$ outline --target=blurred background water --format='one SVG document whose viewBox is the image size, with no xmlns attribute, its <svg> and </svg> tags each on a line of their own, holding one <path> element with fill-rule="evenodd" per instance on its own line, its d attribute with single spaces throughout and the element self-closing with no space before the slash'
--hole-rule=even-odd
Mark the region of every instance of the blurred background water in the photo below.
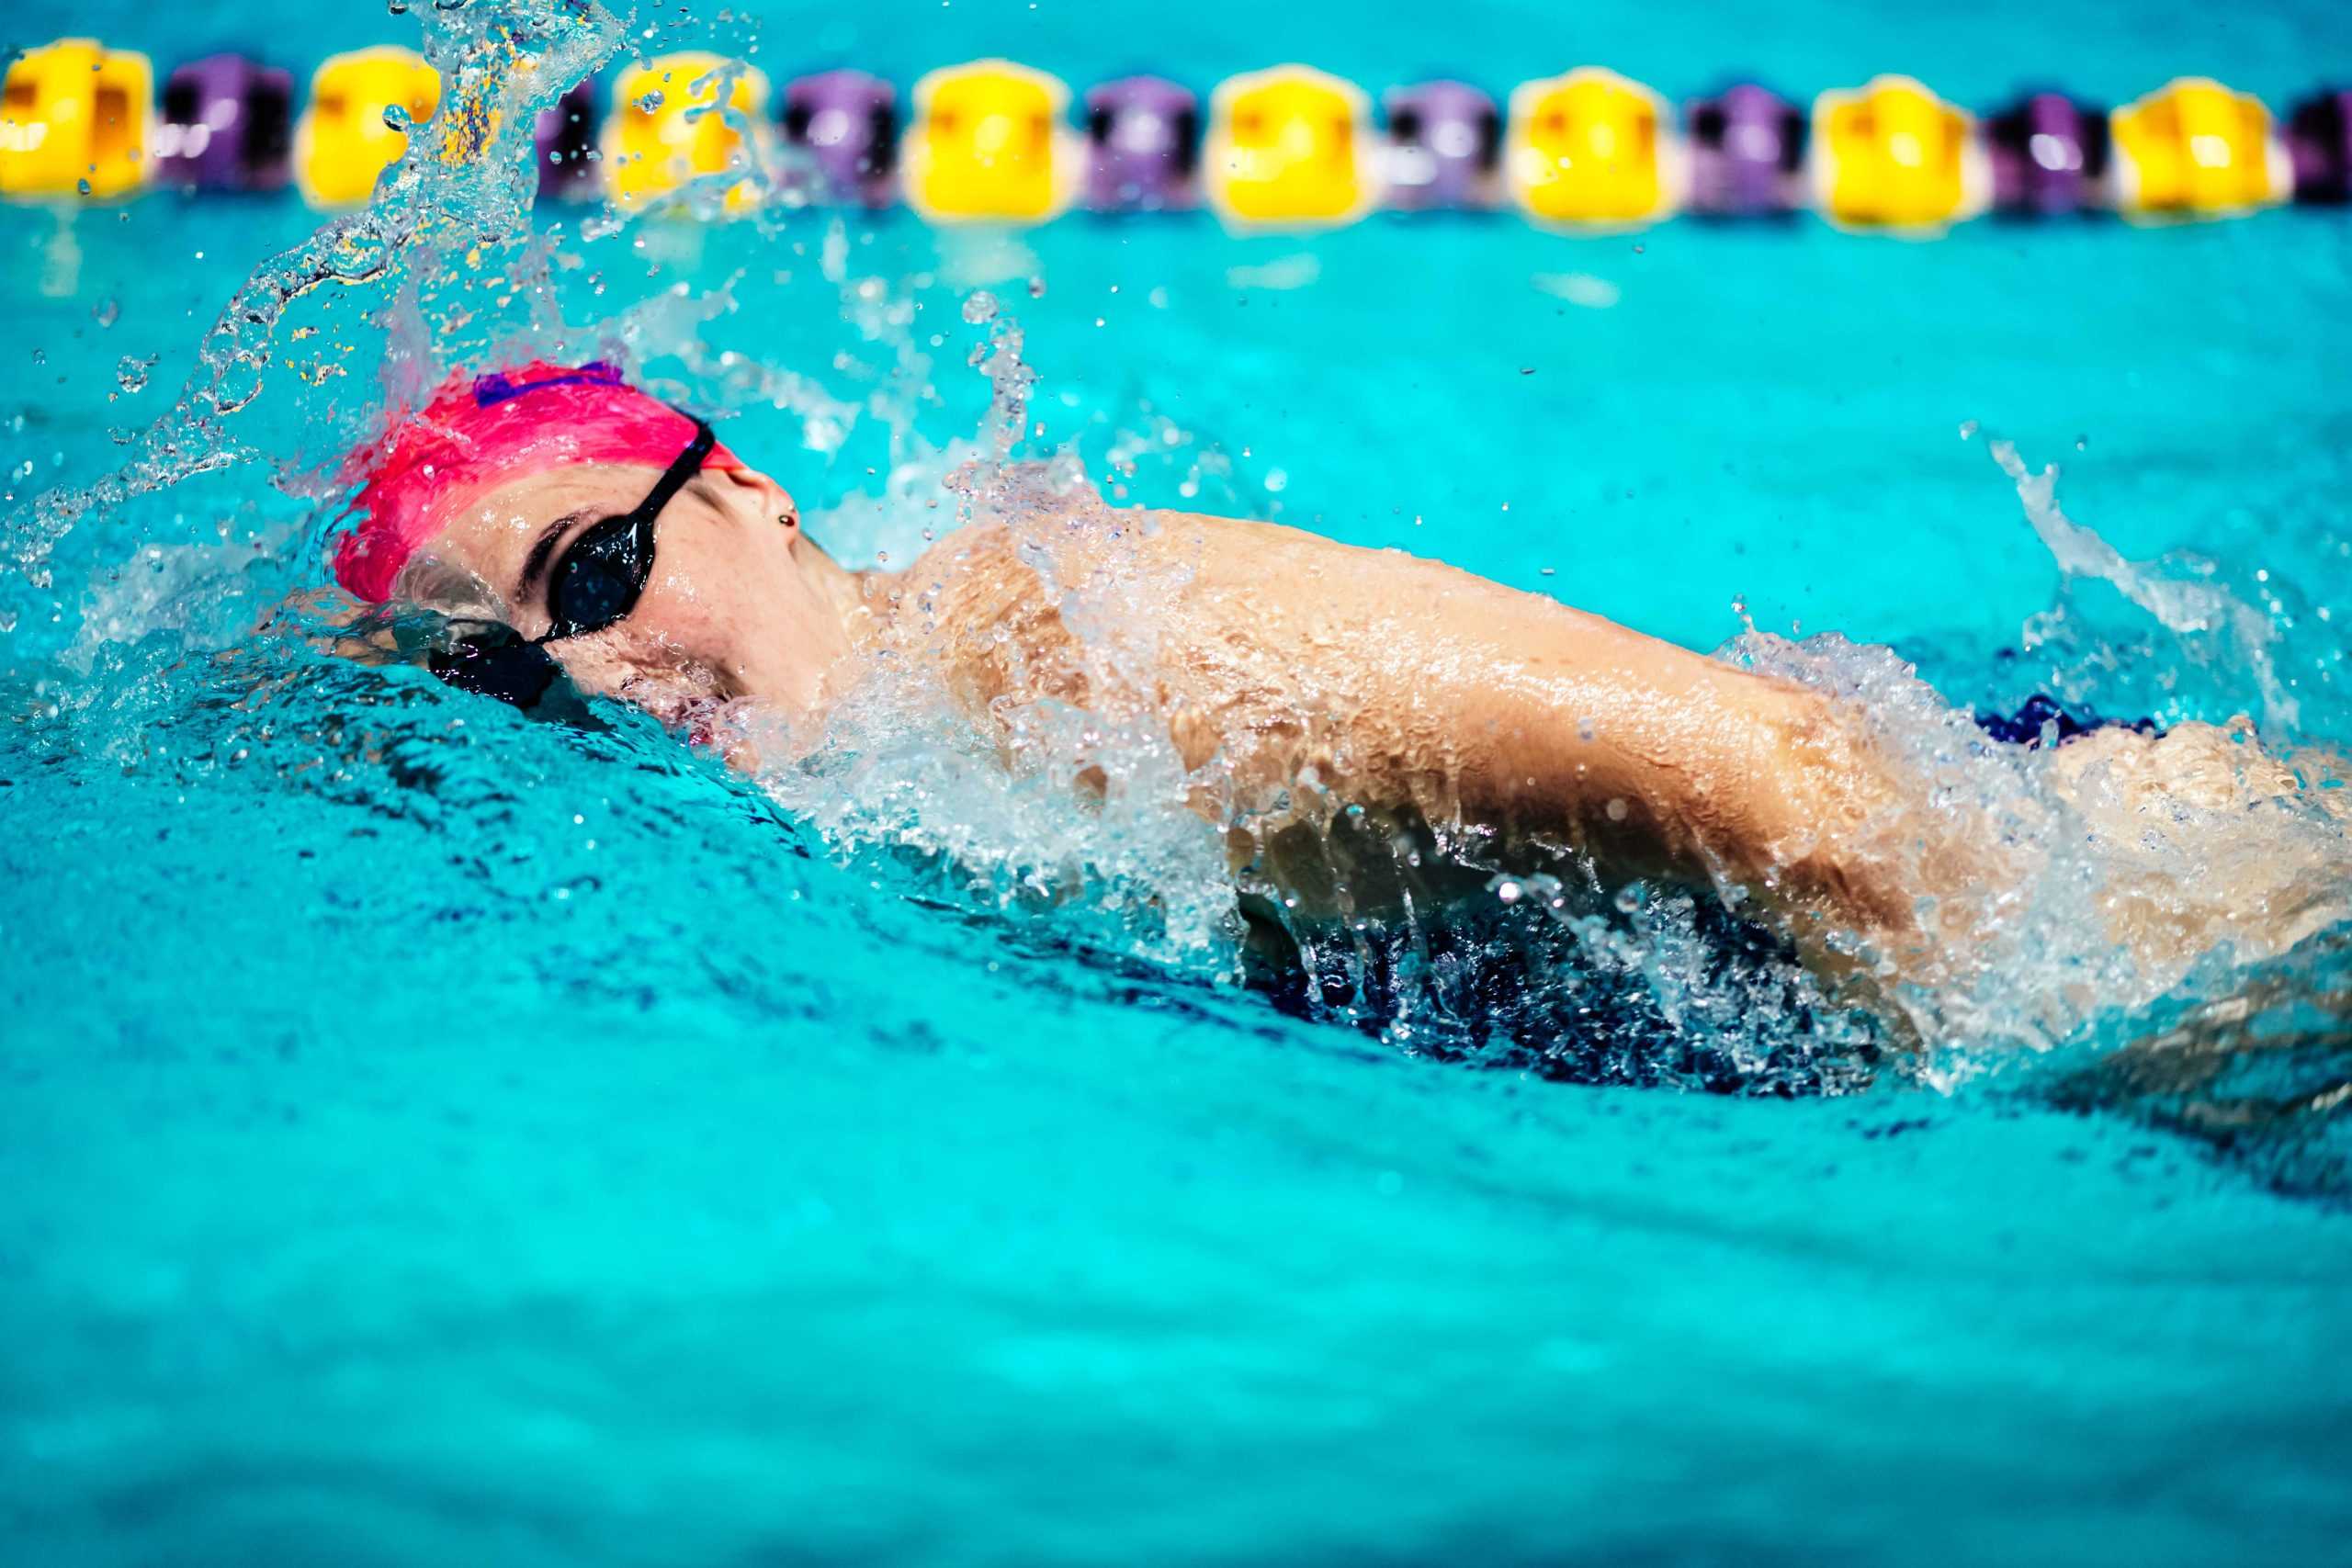
<svg viewBox="0 0 2352 1568">
<path fill-rule="evenodd" d="M 582 736 L 524 722 L 411 677 L 334 664 L 261 622 L 322 575 L 315 515 L 249 462 L 95 513 L 0 589 L 0 1510 L 24 1562 L 1462 1561 L 2316 1562 L 2346 1557 L 2352 1237 L 2343 1203 L 2341 1003 L 2294 968 L 2242 1055 L 2165 1077 L 2115 1048 L 2175 1021 L 2163 1007 L 2102 1021 L 2069 1051 L 1939 1091 L 1905 1078 L 1847 1098 L 1735 1098 L 1576 1084 L 1433 1061 L 1208 979 L 967 908 L 823 836 L 641 725 Z M 2132 558 L 2186 550 L 2282 621 L 2306 739 L 2352 740 L 2343 694 L 2352 223 L 2294 210 L 2205 227 L 1968 224 L 1933 243 L 1684 221 L 1600 239 L 1539 233 L 1510 219 L 1378 219 L 1317 237 L 1226 235 L 1206 217 L 1064 220 L 1005 242 L 936 236 L 899 213 L 849 223 L 850 271 L 888 280 L 937 372 L 926 433 L 969 434 L 988 388 L 963 368 L 959 297 L 986 282 L 1023 318 L 1048 431 L 1091 449 L 1161 414 L 1223 481 L 1197 500 L 1430 555 L 1702 648 L 1755 623 L 1894 645 L 1955 703 L 2007 702 L 2072 678 L 2113 709 L 2220 718 L 2256 699 L 2242 666 L 2199 664 L 2099 584 L 2064 584 L 1985 441 L 2062 464 L 2066 507 Z M 953 2 L 683 17 L 784 74 L 849 62 L 892 76 L 999 52 L 1088 82 L 1144 66 L 1193 83 L 1295 57 L 1379 86 L 1449 70 L 1496 89 L 1589 59 L 1680 96 L 1752 71 L 1799 95 L 1899 69 L 1968 104 L 2048 81 L 2114 102 L 2194 71 L 2283 102 L 2352 63 L 2338 6 L 1625 6 L 1265 7 Z M 154 196 L 119 209 L 0 209 L 0 451 L 10 502 L 104 476 L 189 375 L 201 334 L 247 273 L 316 224 L 293 202 Z M 854 404 L 890 364 L 823 272 L 824 216 L 767 232 L 635 230 L 574 246 L 611 310 L 738 280 L 703 341 L 802 369 Z M 169 62 L 230 44 L 294 65 L 420 28 L 384 8 L 54 6 L 13 6 L 2 43 L 86 31 Z M 808 452 L 797 417 L 748 399 L 729 429 L 856 548 L 895 538 L 882 421 Z M 239 430 L 259 453 L 305 470 L 381 394 L 364 350 L 346 377 L 304 392 L 282 366 Z M 1135 478 L 1144 499 L 1174 502 L 1182 463 Z M 2029 649 L 2020 628 L 2058 606 L 2062 635 Z"/>
</svg>

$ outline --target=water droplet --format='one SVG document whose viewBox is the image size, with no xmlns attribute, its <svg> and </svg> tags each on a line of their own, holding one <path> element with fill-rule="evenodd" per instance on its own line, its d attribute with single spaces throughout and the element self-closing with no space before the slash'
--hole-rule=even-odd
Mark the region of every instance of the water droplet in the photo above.
<svg viewBox="0 0 2352 1568">
<path fill-rule="evenodd" d="M 2086 450 L 2087 443 L 2087 434 L 2078 434 L 2074 442 L 2075 447 L 2077 451 Z"/>
<path fill-rule="evenodd" d="M 406 134 L 413 125 L 412 118 L 403 106 L 397 104 L 387 104 L 382 112 L 382 122 L 390 129 L 398 133 Z"/>
<path fill-rule="evenodd" d="M 1630 886 L 1617 892 L 1613 900 L 1614 906 L 1619 911 L 1629 915 L 1637 912 L 1641 907 L 1642 899 L 1636 887 Z"/>
<path fill-rule="evenodd" d="M 1499 901 L 1507 905 L 1516 903 L 1521 896 L 1523 891 L 1521 885 L 1515 881 L 1504 880 L 1496 886 L 1494 890 Z"/>
<path fill-rule="evenodd" d="M 119 364 L 117 377 L 119 384 L 125 392 L 135 393 L 143 389 L 148 384 L 149 373 L 159 356 L 152 355 L 142 359 L 135 355 L 123 355 Z"/>
<path fill-rule="evenodd" d="M 964 300 L 961 314 L 967 323 L 978 324 L 991 321 L 998 314 L 999 303 L 993 294 L 986 290 L 977 290 Z"/>
<path fill-rule="evenodd" d="M 110 298 L 101 300 L 92 310 L 92 317 L 101 328 L 110 328 L 119 319 L 120 308 L 117 299 Z"/>
<path fill-rule="evenodd" d="M 1980 426 L 1977 421 L 1972 419 L 1962 422 L 1958 428 L 1959 437 L 1964 441 L 1971 439 L 1978 433 Z"/>
<path fill-rule="evenodd" d="M 659 110 L 665 101 L 664 96 L 660 90 L 649 90 L 634 101 L 634 107 L 640 111 L 650 115 Z"/>
<path fill-rule="evenodd" d="M 1611 822 L 1623 822 L 1629 814 L 1629 805 L 1623 797 L 1611 797 L 1605 805 L 1605 814 Z"/>
<path fill-rule="evenodd" d="M 398 17 L 406 15 L 410 8 L 410 0 L 387 0 L 389 12 L 391 16 Z"/>
<path fill-rule="evenodd" d="M 82 195 L 86 197 L 92 194 L 92 186 L 90 181 L 85 176 L 77 181 L 78 191 Z"/>
<path fill-rule="evenodd" d="M 1043 276 L 1033 276 L 1028 279 L 1027 286 L 1029 296 L 1033 299 L 1042 299 L 1046 292 L 1046 284 Z"/>
</svg>

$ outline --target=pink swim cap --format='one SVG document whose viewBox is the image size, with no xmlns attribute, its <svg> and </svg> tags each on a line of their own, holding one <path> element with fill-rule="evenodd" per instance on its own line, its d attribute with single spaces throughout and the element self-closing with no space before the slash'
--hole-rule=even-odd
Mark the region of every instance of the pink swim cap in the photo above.
<svg viewBox="0 0 2352 1568">
<path fill-rule="evenodd" d="M 616 367 L 600 361 L 572 367 L 540 361 L 481 377 L 456 376 L 444 383 L 424 408 L 395 419 L 382 437 L 355 454 L 349 479 L 365 482 L 354 503 L 360 519 L 335 549 L 334 575 L 350 592 L 371 603 L 389 600 L 403 566 L 469 502 L 514 479 L 560 466 L 591 463 L 670 465 L 693 439 L 691 418 L 626 383 Z M 702 466 L 739 470 L 746 466 L 723 446 L 715 445 Z"/>
</svg>

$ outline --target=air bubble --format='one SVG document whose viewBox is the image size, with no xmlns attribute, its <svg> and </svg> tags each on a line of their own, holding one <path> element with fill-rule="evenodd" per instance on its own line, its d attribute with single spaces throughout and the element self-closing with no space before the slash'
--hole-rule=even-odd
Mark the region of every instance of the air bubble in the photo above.
<svg viewBox="0 0 2352 1568">
<path fill-rule="evenodd" d="M 962 320 L 970 324 L 982 324 L 994 319 L 998 313 L 999 303 L 994 295 L 987 290 L 977 290 L 965 299 L 961 309 Z"/>
</svg>

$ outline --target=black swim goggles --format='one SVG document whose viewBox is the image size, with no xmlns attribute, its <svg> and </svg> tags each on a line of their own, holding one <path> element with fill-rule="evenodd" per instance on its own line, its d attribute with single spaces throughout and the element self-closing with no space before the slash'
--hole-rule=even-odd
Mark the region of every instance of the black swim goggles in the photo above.
<svg viewBox="0 0 2352 1568">
<path fill-rule="evenodd" d="M 635 510 L 605 518 L 581 531 L 548 571 L 547 593 L 551 629 L 538 638 L 526 639 L 510 626 L 493 626 L 461 637 L 428 655 L 432 671 L 450 684 L 526 709 L 537 705 L 561 673 L 560 662 L 546 645 L 609 627 L 634 611 L 651 576 L 658 515 L 702 467 L 716 443 L 708 423 L 695 418 L 693 438 Z"/>
</svg>

